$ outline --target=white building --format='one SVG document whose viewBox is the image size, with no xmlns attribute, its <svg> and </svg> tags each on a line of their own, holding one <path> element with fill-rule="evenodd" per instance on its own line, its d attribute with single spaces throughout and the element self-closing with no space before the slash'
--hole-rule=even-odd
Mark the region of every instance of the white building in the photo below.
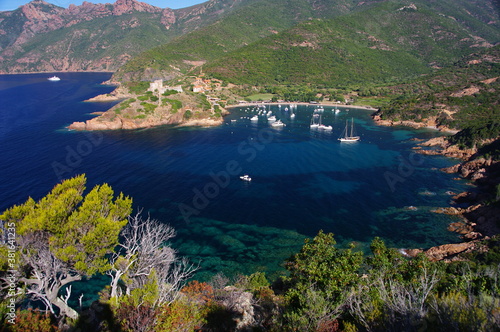
<svg viewBox="0 0 500 332">
<path fill-rule="evenodd" d="M 183 91 L 182 86 L 180 85 L 174 87 L 168 86 L 163 86 L 163 80 L 159 79 L 161 80 L 154 80 L 156 81 L 150 83 L 150 86 L 148 90 L 146 91 L 150 91 L 154 93 L 156 91 L 158 91 L 159 94 L 162 94 L 166 92 L 164 91 L 170 90 L 174 90 L 180 93 L 184 92 Z"/>
</svg>

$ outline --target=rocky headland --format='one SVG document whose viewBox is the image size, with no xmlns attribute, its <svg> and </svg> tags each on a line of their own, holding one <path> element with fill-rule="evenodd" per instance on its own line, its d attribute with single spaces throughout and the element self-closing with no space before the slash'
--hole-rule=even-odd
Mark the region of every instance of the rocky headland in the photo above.
<svg viewBox="0 0 500 332">
<path fill-rule="evenodd" d="M 382 119 L 381 113 L 382 112 L 378 111 L 372 114 L 372 118 L 377 125 L 388 126 L 395 126 L 399 125 L 414 128 L 416 129 L 425 128 L 435 129 L 443 132 L 454 133 L 458 132 L 458 130 L 453 129 L 443 125 L 438 122 L 438 117 L 436 116 L 426 118 L 419 122 L 407 120 L 400 120 Z M 442 112 L 448 113 L 446 110 Z"/>
<path fill-rule="evenodd" d="M 417 144 L 414 148 L 415 152 L 426 155 L 440 155 L 455 159 L 459 162 L 452 166 L 440 170 L 444 172 L 458 175 L 457 179 L 466 179 L 471 181 L 471 189 L 453 196 L 449 206 L 436 209 L 432 212 L 461 216 L 461 221 L 450 224 L 448 229 L 461 235 L 464 242 L 453 244 L 446 244 L 426 249 L 407 249 L 403 251 L 408 255 L 413 256 L 423 252 L 429 259 L 449 261 L 462 259 L 462 255 L 474 251 L 482 251 L 487 250 L 482 240 L 488 239 L 500 233 L 500 209 L 497 202 L 500 198 L 497 193 L 497 187 L 500 183 L 500 161 L 483 153 L 477 148 L 466 148 L 450 143 L 446 136 L 439 136 Z M 435 117 L 426 118 L 419 122 L 386 120 L 382 119 L 380 111 L 374 113 L 372 117 L 377 125 L 390 126 L 400 125 L 415 128 L 430 128 L 453 134 L 459 132 L 444 126 L 439 126 Z M 500 137 L 495 139 L 485 140 L 478 145 L 483 147 L 492 144 L 498 144 Z"/>
<path fill-rule="evenodd" d="M 474 251 L 484 251 L 489 249 L 481 241 L 500 234 L 500 207 L 497 203 L 499 199 L 497 189 L 500 182 L 500 161 L 484 154 L 476 148 L 461 149 L 459 146 L 451 144 L 445 137 L 437 137 L 421 143 L 415 151 L 422 154 L 431 155 L 441 155 L 460 160 L 456 165 L 442 169 L 445 173 L 456 174 L 461 178 L 470 180 L 472 185 L 471 190 L 454 195 L 449 207 L 438 208 L 433 212 L 461 216 L 463 220 L 450 224 L 448 230 L 459 233 L 465 242 L 454 244 L 447 244 L 423 250 L 419 249 L 405 250 L 411 257 L 423 251 L 431 260 L 460 260 L 462 254 Z M 483 141 L 480 145 L 487 146 L 499 141 L 500 137 L 496 139 Z"/>
<path fill-rule="evenodd" d="M 113 92 L 88 99 L 87 102 L 106 102 L 122 100 L 121 102 L 110 109 L 96 117 L 84 122 L 73 122 L 67 129 L 81 131 L 114 130 L 125 130 L 145 128 L 150 128 L 163 125 L 196 126 L 216 126 L 222 124 L 223 120 L 222 116 L 228 112 L 225 109 L 207 102 L 204 95 L 198 95 L 183 93 L 178 93 L 173 96 L 156 98 L 151 94 L 143 96 L 138 96 L 122 86 L 118 86 Z M 205 99 L 205 103 L 199 101 L 200 99 Z"/>
</svg>

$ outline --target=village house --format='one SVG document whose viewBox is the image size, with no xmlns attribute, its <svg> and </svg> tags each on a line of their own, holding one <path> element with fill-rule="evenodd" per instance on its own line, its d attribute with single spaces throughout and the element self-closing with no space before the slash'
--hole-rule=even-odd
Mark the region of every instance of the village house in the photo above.
<svg viewBox="0 0 500 332">
<path fill-rule="evenodd" d="M 197 77 L 194 83 L 193 84 L 193 92 L 203 93 L 204 92 L 214 89 L 216 90 L 221 88 L 222 84 L 223 83 L 219 80 L 213 79 L 204 79 L 201 77 Z"/>
</svg>

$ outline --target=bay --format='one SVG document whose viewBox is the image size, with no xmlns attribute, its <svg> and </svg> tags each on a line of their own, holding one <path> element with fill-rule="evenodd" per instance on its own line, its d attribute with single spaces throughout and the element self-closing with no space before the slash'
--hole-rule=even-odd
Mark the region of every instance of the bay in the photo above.
<svg viewBox="0 0 500 332">
<path fill-rule="evenodd" d="M 449 205 L 450 193 L 465 191 L 466 183 L 438 170 L 457 162 L 440 156 L 421 156 L 413 153 L 414 139 L 427 139 L 438 135 L 437 131 L 375 126 L 367 110 L 343 106 L 337 115 L 332 107 L 324 107 L 322 123 L 333 126 L 333 132 L 310 130 L 309 125 L 317 105 L 299 105 L 294 109 L 295 119 L 290 118 L 290 104 L 265 106 L 287 125 L 277 130 L 262 116 L 258 122 L 249 119 L 258 112 L 251 106 L 233 108 L 221 126 L 208 128 L 162 126 L 144 130 L 95 132 L 91 133 L 68 131 L 65 127 L 72 122 L 88 120 L 93 112 L 107 110 L 116 103 L 90 103 L 82 101 L 98 94 L 109 93 L 114 87 L 99 84 L 110 78 L 110 73 L 57 73 L 61 81 L 51 82 L 46 79 L 54 74 L 0 75 L 0 210 L 22 203 L 30 196 L 36 199 L 43 197 L 61 179 L 84 173 L 88 179 L 87 189 L 104 182 L 134 198 L 134 208 L 175 227 L 177 235 L 172 244 L 180 253 L 201 266 L 196 278 L 205 280 L 217 273 L 232 275 L 264 271 L 272 277 L 283 273 L 282 261 L 301 248 L 304 238 L 314 236 L 321 230 L 334 233 L 340 247 L 354 241 L 364 251 L 376 235 L 383 238 L 389 246 L 420 248 L 459 241 L 458 236 L 446 230 L 455 217 L 431 213 L 433 208 Z M 337 140 L 346 123 L 351 118 L 362 141 L 343 144 Z M 240 181 L 239 176 L 244 173 L 253 177 L 251 182 Z"/>
</svg>

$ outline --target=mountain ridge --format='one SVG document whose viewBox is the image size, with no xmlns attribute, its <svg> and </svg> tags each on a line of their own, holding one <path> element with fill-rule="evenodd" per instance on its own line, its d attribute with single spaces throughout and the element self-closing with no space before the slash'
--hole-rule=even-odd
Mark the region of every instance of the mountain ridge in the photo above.
<svg viewBox="0 0 500 332">
<path fill-rule="evenodd" d="M 160 8 L 134 0 L 118 0 L 114 3 L 96 4 L 85 2 L 81 6 L 71 5 L 66 9 L 40 0 L 35 0 L 12 11 L 0 12 L 0 73 L 44 72 L 51 71 L 114 71 L 134 55 L 152 47 L 165 43 L 177 36 L 199 28 L 215 21 L 243 3 L 255 1 L 256 0 L 213 0 L 200 4 L 180 9 Z M 109 53 L 99 58 L 82 54 L 82 50 L 96 47 L 106 49 L 115 48 L 114 52 L 100 52 Z M 47 52 L 48 48 L 52 54 L 44 58 L 42 54 Z M 54 58 L 64 58 L 66 61 L 55 61 Z M 81 35 L 85 35 L 82 40 L 77 40 Z M 103 34 L 107 36 L 101 44 Z M 115 47 L 113 43 L 123 43 Z M 65 50 L 63 45 L 69 45 Z"/>
<path fill-rule="evenodd" d="M 450 64 L 461 56 L 468 54 L 471 48 L 488 48 L 500 40 L 500 33 L 484 24 L 479 25 L 472 15 L 468 17 L 470 24 L 461 23 L 455 17 L 463 17 L 465 10 L 461 7 L 443 12 L 436 11 L 424 1 L 403 2 L 395 1 L 377 1 L 358 5 L 348 14 L 332 18 L 321 13 L 283 31 L 270 34 L 251 43 L 234 49 L 222 49 L 217 59 L 204 50 L 195 53 L 193 45 L 201 44 L 204 40 L 195 32 L 179 37 L 176 41 L 151 50 L 133 59 L 115 73 L 117 79 L 127 78 L 126 71 L 137 73 L 142 70 L 150 72 L 156 67 L 168 68 L 170 64 L 182 69 L 182 60 L 204 61 L 203 72 L 231 83 L 256 85 L 271 84 L 298 84 L 319 83 L 326 86 L 341 85 L 388 79 L 392 77 L 403 78 L 413 74 L 422 74 L 430 71 L 432 67 L 438 67 Z M 136 75 L 134 79 L 151 79 L 148 75 Z M 205 30 L 214 29 L 209 25 Z"/>
<path fill-rule="evenodd" d="M 203 63 L 213 61 L 263 38 L 274 35 L 308 19 L 332 19 L 387 5 L 391 0 L 348 1 L 344 0 L 212 0 L 194 6 L 174 10 L 167 8 L 163 9 L 134 0 L 118 0 L 112 4 L 93 4 L 86 2 L 79 6 L 71 5 L 65 9 L 40 0 L 35 0 L 13 11 L 0 13 L 0 73 L 46 72 L 59 71 L 119 71 L 113 78 L 124 79 L 147 79 L 168 78 L 185 73 Z M 376 31 L 392 29 L 393 39 L 399 38 L 408 44 L 426 42 L 426 38 L 446 38 L 461 34 L 460 30 L 475 32 L 471 36 L 480 47 L 488 47 L 498 42 L 499 21 L 496 0 L 480 1 L 436 1 L 417 0 L 397 2 L 399 9 L 403 11 L 425 8 L 436 15 L 441 15 L 442 20 L 454 21 L 459 28 L 441 36 L 421 36 L 407 27 L 417 23 L 411 21 L 401 22 L 392 28 L 383 20 L 366 19 L 365 25 L 359 32 L 381 41 L 377 47 L 388 48 L 384 39 L 377 36 Z M 447 58 L 446 49 L 440 56 Z M 306 37 L 302 42 L 309 43 Z M 438 34 L 443 31 L 431 31 Z"/>
</svg>

